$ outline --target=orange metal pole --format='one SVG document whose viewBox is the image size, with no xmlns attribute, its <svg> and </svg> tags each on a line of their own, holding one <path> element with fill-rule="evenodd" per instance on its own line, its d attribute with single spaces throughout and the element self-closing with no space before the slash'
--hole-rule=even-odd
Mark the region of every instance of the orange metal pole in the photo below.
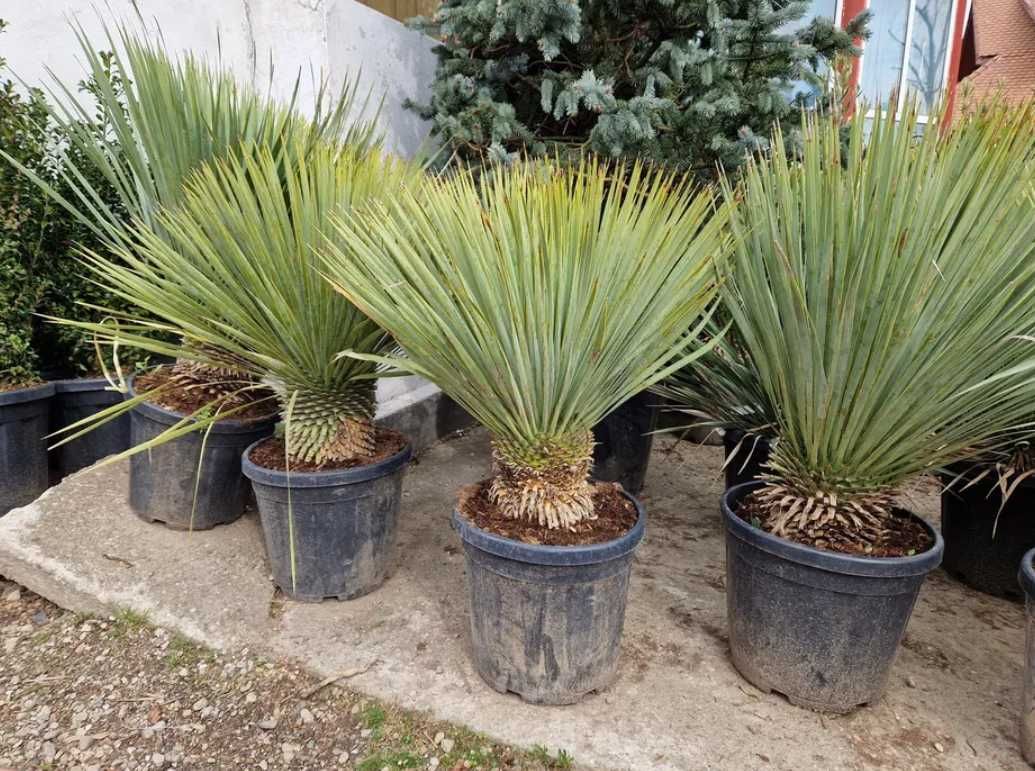
<svg viewBox="0 0 1035 771">
<path fill-rule="evenodd" d="M 855 97 L 859 82 L 860 74 L 860 62 L 857 58 L 853 63 L 845 98 L 844 111 L 845 116 L 849 117 L 853 114 L 855 107 Z M 843 0 L 841 17 L 842 27 L 847 27 L 849 22 L 853 20 L 858 14 L 866 10 L 869 0 Z M 855 46 L 861 46 L 863 41 L 859 38 L 855 38 Z"/>
</svg>

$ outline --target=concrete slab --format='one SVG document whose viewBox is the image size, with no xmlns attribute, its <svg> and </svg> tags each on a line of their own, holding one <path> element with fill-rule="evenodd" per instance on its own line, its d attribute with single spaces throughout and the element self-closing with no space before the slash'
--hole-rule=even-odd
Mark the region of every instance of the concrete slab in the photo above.
<svg viewBox="0 0 1035 771">
<path fill-rule="evenodd" d="M 759 694 L 736 674 L 727 657 L 722 536 L 717 511 L 721 449 L 659 440 L 643 496 L 650 516 L 647 537 L 636 558 L 618 683 L 574 707 L 541 709 L 495 693 L 482 683 L 468 662 L 462 551 L 447 522 L 457 487 L 488 475 L 488 440 L 481 430 L 431 448 L 410 471 L 405 487 L 397 567 L 383 590 L 351 603 L 296 604 L 276 598 L 269 581 L 256 517 L 205 533 L 183 534 L 138 521 L 125 505 L 126 467 L 90 469 L 70 477 L 35 503 L 0 519 L 0 573 L 67 607 L 93 613 L 124 605 L 149 614 L 153 620 L 221 649 L 246 644 L 271 655 L 297 658 L 323 677 L 378 661 L 348 686 L 445 719 L 464 723 L 510 743 L 567 748 L 580 764 L 625 769 L 1021 769 L 1015 726 L 1021 686 L 1023 628 L 1021 607 L 971 592 L 937 572 L 924 589 L 885 698 L 847 717 L 823 716 L 793 707 L 779 696 Z M 912 494 L 909 504 L 926 516 L 936 516 L 937 501 L 928 487 Z"/>
</svg>

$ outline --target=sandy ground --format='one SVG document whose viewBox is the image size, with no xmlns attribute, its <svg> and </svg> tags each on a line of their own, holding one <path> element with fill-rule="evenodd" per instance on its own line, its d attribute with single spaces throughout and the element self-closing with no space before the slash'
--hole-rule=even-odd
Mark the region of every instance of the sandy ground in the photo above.
<svg viewBox="0 0 1035 771">
<path fill-rule="evenodd" d="M 258 524 L 253 516 L 207 533 L 180 534 L 137 521 L 125 504 L 126 469 L 118 466 L 88 470 L 68 479 L 37 502 L 0 520 L 0 572 L 70 609 L 106 613 L 129 607 L 176 633 L 227 651 L 243 645 L 265 656 L 295 658 L 318 678 L 369 665 L 369 670 L 349 680 L 349 687 L 406 708 L 426 710 L 436 719 L 459 722 L 511 745 L 563 747 L 582 765 L 626 769 L 1023 769 L 1016 738 L 1023 651 L 1023 608 L 971 591 L 936 571 L 925 585 L 883 700 L 845 717 L 824 716 L 794 707 L 779 696 L 756 692 L 730 665 L 726 637 L 723 542 L 719 509 L 721 449 L 663 440 L 657 443 L 643 499 L 648 511 L 648 534 L 635 559 L 619 679 L 610 689 L 568 708 L 538 708 L 490 691 L 468 662 L 463 550 L 447 522 L 457 488 L 489 474 L 489 447 L 484 431 L 431 447 L 409 473 L 405 487 L 396 571 L 382 590 L 353 602 L 304 605 L 283 601 L 270 586 Z M 938 502 L 930 486 L 911 490 L 906 505 L 934 520 Z"/>
</svg>

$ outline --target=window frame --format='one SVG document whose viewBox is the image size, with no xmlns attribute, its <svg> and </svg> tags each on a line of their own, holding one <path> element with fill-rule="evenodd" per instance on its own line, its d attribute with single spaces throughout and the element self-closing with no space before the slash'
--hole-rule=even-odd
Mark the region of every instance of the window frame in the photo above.
<svg viewBox="0 0 1035 771">
<path fill-rule="evenodd" d="M 965 3 L 966 13 L 961 17 L 965 20 L 970 17 L 972 0 L 950 0 L 951 4 L 947 36 L 947 44 L 940 88 L 944 97 L 951 89 L 950 78 L 952 74 L 953 51 L 958 37 L 957 20 L 961 18 L 958 12 L 960 4 Z M 897 89 L 898 94 L 906 93 L 908 84 L 909 62 L 913 52 L 912 39 L 918 0 L 908 0 L 909 6 L 904 39 L 905 41 L 900 77 Z M 861 45 L 862 52 L 858 59 L 858 63 L 853 73 L 853 87 L 858 87 L 866 64 L 866 40 Z M 845 0 L 836 0 L 835 24 L 839 27 L 844 25 L 844 10 Z M 931 116 L 922 113 L 918 118 L 919 123 L 926 124 Z M 865 117 L 875 117 L 877 107 L 870 106 Z M 868 11 L 871 5 L 871 0 L 866 0 L 865 7 Z M 901 107 L 894 117 L 899 118 Z"/>
</svg>

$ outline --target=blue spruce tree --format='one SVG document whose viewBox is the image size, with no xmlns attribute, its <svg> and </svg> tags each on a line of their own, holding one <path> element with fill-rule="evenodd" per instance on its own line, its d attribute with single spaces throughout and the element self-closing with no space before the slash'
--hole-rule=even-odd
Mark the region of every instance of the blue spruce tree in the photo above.
<svg viewBox="0 0 1035 771">
<path fill-rule="evenodd" d="M 612 157 L 637 156 L 708 176 L 719 162 L 730 168 L 742 162 L 747 152 L 763 143 L 774 123 L 791 123 L 799 103 L 814 101 L 822 92 L 829 66 L 838 58 L 857 55 L 852 39 L 866 34 L 866 13 L 841 29 L 825 18 L 805 19 L 810 3 L 791 0 L 444 0 L 433 18 L 415 20 L 415 25 L 439 36 L 437 72 L 430 104 L 411 106 L 433 122 L 433 132 L 446 145 L 449 157 L 470 163 L 507 159 L 520 152 L 539 153 L 587 149 Z"/>
</svg>

